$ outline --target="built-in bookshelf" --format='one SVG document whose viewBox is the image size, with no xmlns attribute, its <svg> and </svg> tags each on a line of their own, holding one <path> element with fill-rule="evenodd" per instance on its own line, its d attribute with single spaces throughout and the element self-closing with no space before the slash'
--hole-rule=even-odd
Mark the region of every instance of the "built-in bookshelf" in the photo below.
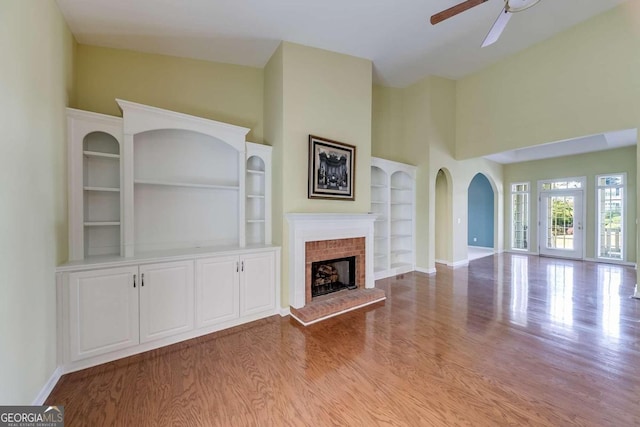
<svg viewBox="0 0 640 427">
<path fill-rule="evenodd" d="M 246 241 L 247 245 L 262 245 L 271 243 L 271 233 L 269 224 L 271 223 L 271 172 L 270 168 L 271 160 L 271 147 L 263 145 L 247 142 L 246 165 Z"/>
<path fill-rule="evenodd" d="M 375 223 L 374 238 L 374 268 L 376 280 L 382 278 L 414 270 L 415 264 L 415 166 L 400 163 L 378 158 L 372 158 L 371 175 L 371 212 L 378 215 Z"/>
<path fill-rule="evenodd" d="M 67 115 L 69 140 L 69 238 L 70 260 L 79 260 L 87 257 L 109 255 L 121 255 L 121 208 L 122 204 L 121 185 L 122 118 L 113 117 L 69 108 Z"/>
<path fill-rule="evenodd" d="M 189 249 L 243 247 L 247 245 L 267 245 L 271 243 L 271 147 L 247 142 L 244 138 L 250 129 L 120 100 L 116 100 L 123 112 L 123 118 L 72 109 L 68 109 L 69 147 L 70 229 L 70 262 L 104 255 L 130 257 L 140 253 Z"/>
</svg>

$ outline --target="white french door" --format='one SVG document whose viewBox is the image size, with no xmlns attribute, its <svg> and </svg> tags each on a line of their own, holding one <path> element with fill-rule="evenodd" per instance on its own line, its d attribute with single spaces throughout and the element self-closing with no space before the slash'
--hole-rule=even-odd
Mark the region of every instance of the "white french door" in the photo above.
<svg viewBox="0 0 640 427">
<path fill-rule="evenodd" d="M 560 191 L 556 190 L 549 192 L 540 192 L 539 254 L 544 255 L 566 258 L 583 259 L 584 228 L 583 190 L 570 190 Z"/>
</svg>

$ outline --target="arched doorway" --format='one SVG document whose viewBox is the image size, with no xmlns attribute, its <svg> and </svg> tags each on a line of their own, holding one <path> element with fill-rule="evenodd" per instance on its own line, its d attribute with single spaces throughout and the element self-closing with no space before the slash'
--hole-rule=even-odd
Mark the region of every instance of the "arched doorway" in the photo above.
<svg viewBox="0 0 640 427">
<path fill-rule="evenodd" d="M 468 201 L 468 234 L 467 241 L 469 248 L 468 255 L 469 259 L 473 259 L 493 254 L 494 244 L 494 236 L 495 216 L 494 218 L 495 195 L 494 190 L 488 178 L 483 173 L 477 173 L 470 183 L 467 191 Z"/>
<path fill-rule="evenodd" d="M 452 260 L 452 241 L 453 235 L 451 225 L 452 207 L 452 184 L 450 175 L 446 169 L 441 169 L 437 172 L 435 187 L 435 261 L 438 263 L 450 263 Z"/>
</svg>

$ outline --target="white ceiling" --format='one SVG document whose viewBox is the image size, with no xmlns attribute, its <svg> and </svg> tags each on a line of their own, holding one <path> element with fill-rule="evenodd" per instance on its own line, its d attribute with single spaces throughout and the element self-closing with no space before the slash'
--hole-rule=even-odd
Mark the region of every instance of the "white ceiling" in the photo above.
<svg viewBox="0 0 640 427">
<path fill-rule="evenodd" d="M 505 164 L 573 155 L 619 148 L 636 144 L 638 135 L 637 129 L 629 129 L 613 132 L 594 135 L 562 141 L 555 142 L 519 149 L 508 151 L 487 156 L 484 158 L 500 163 Z"/>
<path fill-rule="evenodd" d="M 462 0 L 223 0 L 57 0 L 71 30 L 79 43 L 259 67 L 264 66 L 279 43 L 284 40 L 373 60 L 376 83 L 404 88 L 429 74 L 457 79 L 480 69 L 626 1 L 624 0 L 543 0 L 533 8 L 513 16 L 500 40 L 488 48 L 480 48 L 480 44 L 504 5 L 504 0 L 491 0 L 435 26 L 428 23 L 431 15 L 458 3 Z"/>
</svg>

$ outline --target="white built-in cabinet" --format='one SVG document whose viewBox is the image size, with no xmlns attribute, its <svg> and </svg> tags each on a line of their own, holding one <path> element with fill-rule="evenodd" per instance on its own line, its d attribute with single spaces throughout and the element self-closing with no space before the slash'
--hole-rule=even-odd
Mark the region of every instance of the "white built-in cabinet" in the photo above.
<svg viewBox="0 0 640 427">
<path fill-rule="evenodd" d="M 68 273 L 66 277 L 65 301 L 68 305 L 68 333 L 67 343 L 69 350 L 68 361 L 74 361 L 134 346 L 139 343 L 139 291 L 134 285 L 134 276 L 138 273 L 137 265 L 116 268 Z"/>
<path fill-rule="evenodd" d="M 273 253 L 249 253 L 241 256 L 239 260 L 241 265 L 240 270 L 241 272 L 239 284 L 240 290 L 240 316 L 243 317 L 257 314 L 273 308 L 276 304 L 275 297 L 275 291 L 276 287 L 274 282 L 275 262 Z"/>
<path fill-rule="evenodd" d="M 215 257 L 196 260 L 196 326 L 201 327 L 206 327 L 239 318 L 239 264 L 238 255 Z"/>
<path fill-rule="evenodd" d="M 374 274 L 375 280 L 415 270 L 415 190 L 416 170 L 415 166 L 405 164 L 378 158 L 371 158 L 371 212 L 378 214 L 374 227 Z"/>
<path fill-rule="evenodd" d="M 210 326 L 266 311 L 273 310 L 276 304 L 275 297 L 276 284 L 274 271 L 275 261 L 274 252 L 265 252 L 200 259 L 196 261 L 197 276 L 196 285 L 197 302 L 196 313 L 198 327 Z"/>
<path fill-rule="evenodd" d="M 245 141 L 249 129 L 117 99 L 123 114 L 122 118 L 68 108 L 69 220 L 69 262 L 57 268 L 61 365 L 68 371 L 93 365 L 278 313 L 280 249 L 271 245 L 271 147 Z"/>
<path fill-rule="evenodd" d="M 139 303 L 140 325 L 140 342 L 144 343 L 192 330 L 194 325 L 194 264 L 192 260 L 140 265 L 138 271 L 139 279 L 138 287 L 140 295 Z"/>
</svg>

